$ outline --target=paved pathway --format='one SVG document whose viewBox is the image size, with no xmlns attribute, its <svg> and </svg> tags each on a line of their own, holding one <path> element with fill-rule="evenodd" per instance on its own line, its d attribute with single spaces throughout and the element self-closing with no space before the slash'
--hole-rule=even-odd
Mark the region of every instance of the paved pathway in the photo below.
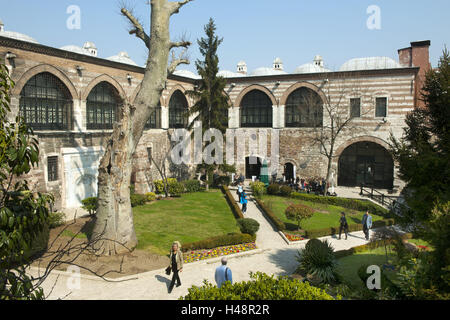
<svg viewBox="0 0 450 320">
<path fill-rule="evenodd" d="M 107 282 L 101 279 L 90 276 L 81 276 L 79 290 L 76 286 L 76 278 L 70 278 L 66 272 L 53 272 L 43 284 L 44 292 L 51 299 L 150 299 L 161 300 L 176 299 L 188 293 L 188 289 L 193 285 L 201 286 L 204 278 L 214 284 L 214 272 L 216 267 L 220 265 L 220 258 L 216 258 L 193 263 L 185 264 L 183 271 L 180 275 L 182 286 L 173 290 L 172 294 L 167 294 L 167 289 L 170 282 L 163 269 L 118 279 L 126 281 L 118 282 Z M 268 274 L 283 275 L 288 275 L 294 272 L 298 264 L 296 260 L 298 249 L 304 247 L 307 241 L 301 241 L 293 245 L 288 245 L 265 218 L 253 201 L 249 201 L 246 216 L 257 220 L 260 224 L 256 242 L 259 249 L 229 257 L 228 265 L 233 273 L 234 282 L 249 280 L 249 272 L 261 271 Z M 340 240 L 330 236 L 321 239 L 329 239 L 336 251 L 367 243 L 362 231 L 349 234 L 348 240 Z M 230 190 L 235 197 L 237 200 L 236 190 Z M 35 268 L 30 273 L 36 273 Z"/>
</svg>

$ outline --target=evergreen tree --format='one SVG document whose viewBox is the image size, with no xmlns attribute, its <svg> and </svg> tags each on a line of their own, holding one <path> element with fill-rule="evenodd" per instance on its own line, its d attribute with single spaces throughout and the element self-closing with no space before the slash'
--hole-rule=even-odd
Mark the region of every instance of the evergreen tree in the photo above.
<svg viewBox="0 0 450 320">
<path fill-rule="evenodd" d="M 199 48 L 204 60 L 197 60 L 195 64 L 201 79 L 198 84 L 198 89 L 193 91 L 189 91 L 188 94 L 195 99 L 196 103 L 190 110 L 190 115 L 198 114 L 189 126 L 191 129 L 196 121 L 202 121 L 202 133 L 211 128 L 219 129 L 223 134 L 226 130 L 228 125 L 228 110 L 229 106 L 227 98 L 224 93 L 226 82 L 224 78 L 218 76 L 219 68 L 219 60 L 217 52 L 219 45 L 223 42 L 223 38 L 220 39 L 216 34 L 216 25 L 211 17 L 209 22 L 204 28 L 206 34 L 206 38 L 202 38 L 197 41 Z"/>
<path fill-rule="evenodd" d="M 217 129 L 224 135 L 228 126 L 228 112 L 229 104 L 224 91 L 226 84 L 226 80 L 222 77 L 218 76 L 219 68 L 219 58 L 217 52 L 219 45 L 223 42 L 223 38 L 219 38 L 216 34 L 216 25 L 211 17 L 209 23 L 204 27 L 206 38 L 202 38 L 197 41 L 201 53 L 204 59 L 195 62 L 198 73 L 201 77 L 196 90 L 186 92 L 189 96 L 193 97 L 196 102 L 189 112 L 190 115 L 195 115 L 195 117 L 189 125 L 189 129 L 193 128 L 196 121 L 202 121 L 202 135 L 209 129 Z M 218 165 L 203 163 L 197 166 L 197 171 L 202 171 L 206 173 L 206 187 L 212 182 L 212 172 L 217 169 Z"/>
</svg>

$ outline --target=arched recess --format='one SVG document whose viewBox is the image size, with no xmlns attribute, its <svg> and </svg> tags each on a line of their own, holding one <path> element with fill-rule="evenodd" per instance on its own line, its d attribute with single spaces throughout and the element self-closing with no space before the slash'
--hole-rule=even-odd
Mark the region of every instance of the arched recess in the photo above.
<svg viewBox="0 0 450 320">
<path fill-rule="evenodd" d="M 246 94 L 254 90 L 258 90 L 264 92 L 269 98 L 272 102 L 273 107 L 278 105 L 277 100 L 271 90 L 270 90 L 264 86 L 255 84 L 247 87 L 243 90 L 240 93 L 236 99 L 234 103 L 234 107 L 240 107 L 241 105 L 242 100 Z"/>
<path fill-rule="evenodd" d="M 308 82 L 298 82 L 293 85 L 286 90 L 280 100 L 280 105 L 286 105 L 287 100 L 290 95 L 291 94 L 298 89 L 304 87 L 312 90 L 318 94 L 322 100 L 324 104 L 326 103 L 327 99 L 326 95 L 324 93 L 320 88 L 313 84 Z"/>
<path fill-rule="evenodd" d="M 103 74 L 92 80 L 89 84 L 84 90 L 81 95 L 81 99 L 82 101 L 86 101 L 92 89 L 98 84 L 102 82 L 106 82 L 113 86 L 116 90 L 122 100 L 123 101 L 127 101 L 127 97 L 125 92 L 121 85 L 113 78 L 109 75 Z"/>
<path fill-rule="evenodd" d="M 186 90 L 182 85 L 178 84 L 177 84 L 173 87 L 172 87 L 164 102 L 165 102 L 167 107 L 169 106 L 170 100 L 172 96 L 176 91 L 180 91 L 184 94 L 189 108 L 193 107 L 192 106 L 192 102 L 191 99 L 187 96 L 186 95 Z"/>
<path fill-rule="evenodd" d="M 47 72 L 52 74 L 62 81 L 69 91 L 71 95 L 74 100 L 79 98 L 79 94 L 75 87 L 69 78 L 61 71 L 55 67 L 47 64 L 41 64 L 30 69 L 24 73 L 18 81 L 16 81 L 15 86 L 11 94 L 18 96 L 21 92 L 23 88 L 30 79 L 36 75 L 42 73 Z"/>
</svg>

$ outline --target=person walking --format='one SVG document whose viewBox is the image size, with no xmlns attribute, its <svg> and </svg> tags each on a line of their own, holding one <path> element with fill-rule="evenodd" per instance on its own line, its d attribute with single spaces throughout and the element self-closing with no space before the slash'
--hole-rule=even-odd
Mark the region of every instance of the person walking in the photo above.
<svg viewBox="0 0 450 320">
<path fill-rule="evenodd" d="M 240 202 L 242 205 L 242 211 L 245 215 L 247 209 L 247 205 L 248 201 L 247 196 L 245 192 L 246 191 L 242 191 L 240 198 Z"/>
<path fill-rule="evenodd" d="M 341 212 L 340 222 L 339 235 L 339 241 L 341 238 L 341 234 L 344 229 L 345 235 L 345 240 L 347 240 L 348 236 L 348 224 L 346 219 L 345 214 L 344 212 Z"/>
<path fill-rule="evenodd" d="M 367 210 L 362 219 L 363 231 L 365 235 L 366 240 L 369 240 L 369 230 L 371 229 L 372 225 L 372 216 L 370 215 L 368 210 Z"/>
<path fill-rule="evenodd" d="M 175 284 L 175 281 L 177 287 L 181 286 L 181 282 L 179 276 L 179 272 L 182 272 L 183 268 L 183 255 L 181 251 L 181 246 L 180 242 L 176 241 L 174 241 L 172 245 L 172 246 L 170 254 L 170 262 L 169 267 L 165 270 L 167 270 L 169 275 L 171 270 L 173 272 L 173 276 L 170 284 L 168 290 L 169 295 L 172 291 Z"/>
<path fill-rule="evenodd" d="M 229 281 L 232 285 L 232 273 L 231 269 L 226 266 L 227 264 L 227 258 L 224 256 L 221 260 L 222 265 L 216 268 L 215 275 L 215 280 L 217 284 L 218 288 L 220 288 L 224 282 Z"/>
<path fill-rule="evenodd" d="M 237 193 L 239 201 L 240 201 L 241 195 L 243 191 L 243 184 L 241 183 L 240 182 L 237 189 Z"/>
</svg>

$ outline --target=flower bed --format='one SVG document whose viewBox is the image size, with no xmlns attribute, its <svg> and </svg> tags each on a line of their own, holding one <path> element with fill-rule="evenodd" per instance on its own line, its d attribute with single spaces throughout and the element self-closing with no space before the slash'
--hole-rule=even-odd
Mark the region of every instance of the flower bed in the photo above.
<svg viewBox="0 0 450 320">
<path fill-rule="evenodd" d="M 293 242 L 305 240 L 306 238 L 300 236 L 295 234 L 292 234 L 284 232 L 283 233 L 290 242 Z"/>
<path fill-rule="evenodd" d="M 240 244 L 239 245 L 225 246 L 207 250 L 199 250 L 187 252 L 184 255 L 184 262 L 187 263 L 199 261 L 217 257 L 229 255 L 237 253 L 244 252 L 256 249 L 256 245 L 254 241 L 250 243 Z"/>
</svg>

